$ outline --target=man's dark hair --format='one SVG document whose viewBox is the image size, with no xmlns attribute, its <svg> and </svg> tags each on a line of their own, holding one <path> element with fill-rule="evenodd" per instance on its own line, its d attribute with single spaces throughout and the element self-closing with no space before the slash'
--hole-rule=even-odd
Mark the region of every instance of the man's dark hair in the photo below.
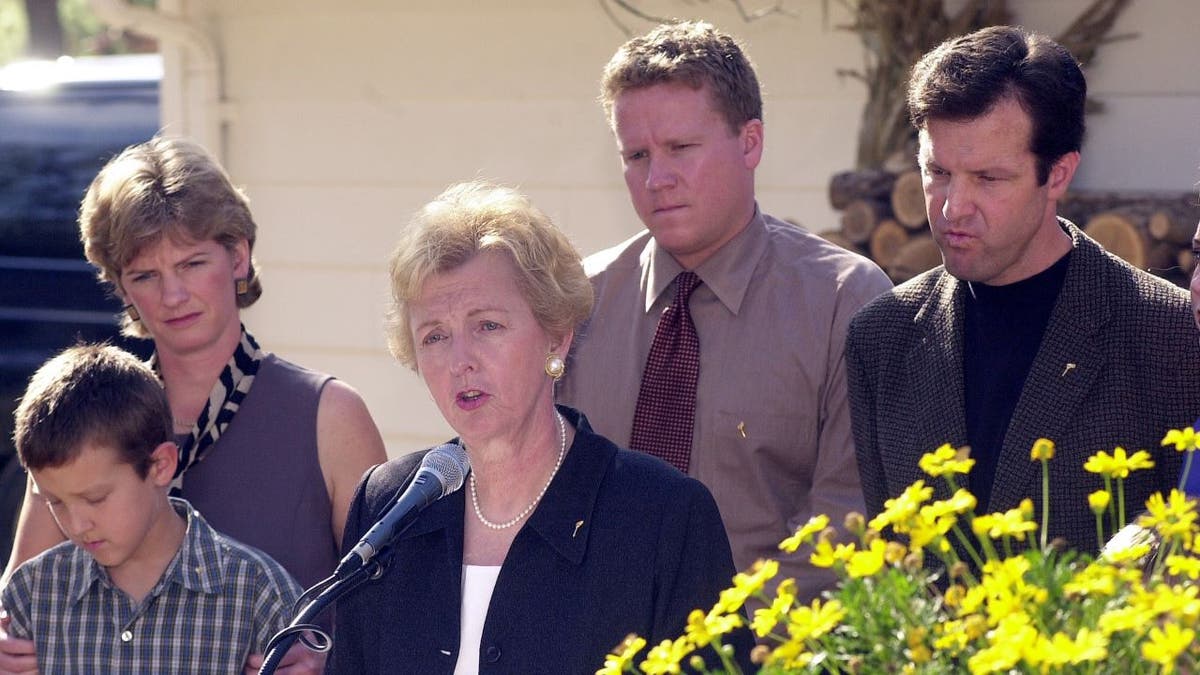
<svg viewBox="0 0 1200 675">
<path fill-rule="evenodd" d="M 1081 149 L 1085 126 L 1084 117 L 1086 82 L 1078 63 L 1066 49 L 1047 37 L 1012 26 L 993 26 L 946 41 L 925 55 L 914 67 L 909 83 L 907 96 L 910 118 L 915 127 L 922 130 L 930 119 L 969 120 L 987 114 L 1000 101 L 1007 98 L 1015 99 L 1032 120 L 1030 150 L 1037 158 L 1038 184 L 1045 184 L 1051 167 L 1062 155 Z"/>
<path fill-rule="evenodd" d="M 76 459 L 87 444 L 112 449 L 144 479 L 148 474 L 153 451 L 162 443 L 173 440 L 172 418 L 163 387 L 150 368 L 129 353 L 110 345 L 81 345 L 69 348 L 44 364 L 33 376 L 16 410 L 14 440 L 20 462 L 29 470 L 60 467 Z"/>
</svg>

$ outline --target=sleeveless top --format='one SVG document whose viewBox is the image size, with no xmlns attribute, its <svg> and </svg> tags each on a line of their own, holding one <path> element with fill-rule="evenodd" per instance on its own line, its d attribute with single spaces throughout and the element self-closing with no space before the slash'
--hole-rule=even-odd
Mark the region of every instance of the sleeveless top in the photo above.
<svg viewBox="0 0 1200 675">
<path fill-rule="evenodd" d="M 337 563 L 337 547 L 331 528 L 332 507 L 318 459 L 317 444 L 317 410 L 322 389 L 332 376 L 308 370 L 269 354 L 263 358 L 254 384 L 224 434 L 210 449 L 204 459 L 187 470 L 181 493 L 204 517 L 213 528 L 274 558 L 306 589 L 331 574 Z"/>
</svg>

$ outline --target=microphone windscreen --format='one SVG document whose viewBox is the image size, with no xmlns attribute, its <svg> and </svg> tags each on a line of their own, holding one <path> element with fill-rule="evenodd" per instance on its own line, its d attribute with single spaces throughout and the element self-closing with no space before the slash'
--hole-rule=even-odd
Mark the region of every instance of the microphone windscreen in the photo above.
<svg viewBox="0 0 1200 675">
<path fill-rule="evenodd" d="M 456 491 L 462 487 L 466 476 L 469 470 L 469 461 L 465 450 L 461 445 L 448 443 L 440 446 L 427 453 L 421 463 L 421 468 L 430 470 L 439 477 L 443 489 L 441 497 L 443 497 Z"/>
</svg>

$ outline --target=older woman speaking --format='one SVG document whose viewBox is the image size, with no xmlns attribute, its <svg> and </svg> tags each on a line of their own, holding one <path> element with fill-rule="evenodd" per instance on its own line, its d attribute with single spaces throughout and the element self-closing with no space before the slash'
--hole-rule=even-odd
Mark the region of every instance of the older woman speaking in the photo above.
<svg viewBox="0 0 1200 675">
<path fill-rule="evenodd" d="M 335 673 L 476 673 L 482 670 L 518 673 L 586 673 L 601 667 L 606 653 L 633 631 L 653 642 L 681 634 L 691 609 L 710 606 L 735 573 L 728 543 L 714 500 L 703 485 L 650 456 L 621 449 L 592 431 L 583 413 L 554 405 L 554 382 L 561 376 L 575 330 L 591 311 L 592 291 L 578 256 L 564 235 L 520 194 L 508 189 L 473 182 L 453 186 L 418 212 L 399 242 L 390 264 L 393 296 L 388 339 L 396 358 L 419 373 L 444 418 L 457 432 L 471 464 L 466 488 L 432 504 L 393 545 L 394 558 L 380 582 L 359 587 L 338 602 L 331 667 Z M 345 528 L 347 545 L 371 526 L 412 479 L 424 453 L 416 453 L 370 470 L 360 485 Z"/>
</svg>

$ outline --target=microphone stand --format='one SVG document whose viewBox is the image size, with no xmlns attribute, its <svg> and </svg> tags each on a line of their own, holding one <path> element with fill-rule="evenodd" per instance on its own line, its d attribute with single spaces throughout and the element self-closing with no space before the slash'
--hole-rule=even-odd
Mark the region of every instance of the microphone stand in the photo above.
<svg viewBox="0 0 1200 675">
<path fill-rule="evenodd" d="M 316 596 L 301 609 L 291 623 L 271 638 L 263 663 L 258 671 L 259 675 L 273 675 L 283 657 L 298 638 L 307 648 L 320 652 L 328 651 L 331 646 L 331 637 L 312 623 L 336 599 L 365 582 L 379 578 L 383 573 L 391 557 L 390 551 L 386 551 L 389 555 L 377 555 L 369 562 L 348 570 L 340 568 L 333 575 L 315 585 L 301 596 L 301 600 L 315 592 Z M 315 643 L 301 635 L 307 631 L 312 631 L 319 638 Z"/>
</svg>

